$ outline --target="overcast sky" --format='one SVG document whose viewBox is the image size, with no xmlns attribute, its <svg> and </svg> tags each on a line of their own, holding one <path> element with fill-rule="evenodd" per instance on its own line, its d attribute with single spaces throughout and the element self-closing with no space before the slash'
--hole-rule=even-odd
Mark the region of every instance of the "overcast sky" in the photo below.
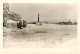
<svg viewBox="0 0 80 54">
<path fill-rule="evenodd" d="M 40 14 L 40 21 L 51 21 L 55 22 L 64 21 L 68 21 L 70 19 L 72 21 L 77 21 L 77 8 L 76 4 L 72 4 L 58 3 L 9 3 L 9 5 L 10 11 L 14 12 L 19 13 L 21 14 L 22 18 L 28 21 L 37 21 L 38 13 Z"/>
</svg>

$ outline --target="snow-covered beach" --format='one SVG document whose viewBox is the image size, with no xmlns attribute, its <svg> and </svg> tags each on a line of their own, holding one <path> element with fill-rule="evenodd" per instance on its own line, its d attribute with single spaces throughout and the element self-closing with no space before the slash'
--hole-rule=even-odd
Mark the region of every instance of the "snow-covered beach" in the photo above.
<svg viewBox="0 0 80 54">
<path fill-rule="evenodd" d="M 37 26 L 38 25 L 32 24 L 28 24 L 27 28 L 23 29 L 20 30 L 20 29 L 15 28 L 13 32 L 12 33 L 12 29 L 10 28 L 5 28 L 4 26 L 3 31 L 4 29 L 3 36 L 3 44 L 4 46 L 2 47 L 7 48 L 77 48 L 77 26 L 75 25 L 65 25 L 51 24 L 45 24 Z"/>
</svg>

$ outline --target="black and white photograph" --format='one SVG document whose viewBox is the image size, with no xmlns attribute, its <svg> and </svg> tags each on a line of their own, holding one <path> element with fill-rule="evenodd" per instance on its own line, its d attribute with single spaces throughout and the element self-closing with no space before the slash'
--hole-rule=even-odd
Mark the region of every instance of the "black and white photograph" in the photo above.
<svg viewBox="0 0 80 54">
<path fill-rule="evenodd" d="M 77 4 L 75 3 L 3 3 L 3 48 L 75 48 L 76 50 L 77 44 L 77 22 L 78 24 L 77 19 Z"/>
</svg>

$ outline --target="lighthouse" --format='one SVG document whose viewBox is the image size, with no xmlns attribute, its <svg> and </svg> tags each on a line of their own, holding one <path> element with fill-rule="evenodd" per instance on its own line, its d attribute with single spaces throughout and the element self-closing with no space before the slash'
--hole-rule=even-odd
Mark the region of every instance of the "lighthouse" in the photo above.
<svg viewBox="0 0 80 54">
<path fill-rule="evenodd" d="M 39 17 L 40 14 L 38 12 L 38 23 L 35 24 L 37 25 L 41 25 L 41 23 Z"/>
<path fill-rule="evenodd" d="M 38 24 L 39 22 L 39 16 L 40 14 L 38 12 Z"/>
</svg>

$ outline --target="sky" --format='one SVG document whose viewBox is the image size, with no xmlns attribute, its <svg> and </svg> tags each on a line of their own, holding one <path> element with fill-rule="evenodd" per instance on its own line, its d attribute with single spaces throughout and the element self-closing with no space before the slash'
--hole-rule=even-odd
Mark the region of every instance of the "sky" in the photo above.
<svg viewBox="0 0 80 54">
<path fill-rule="evenodd" d="M 49 21 L 54 22 L 67 21 L 69 21 L 69 18 L 73 23 L 74 21 L 77 22 L 77 5 L 76 4 L 68 3 L 9 3 L 9 7 L 10 11 L 17 13 L 20 13 L 22 18 L 23 19 L 29 22 L 36 21 L 37 21 L 38 16 L 38 12 L 40 14 L 39 18 L 40 16 L 40 20 L 41 22 L 45 21 L 47 21 L 51 22 Z"/>
</svg>

